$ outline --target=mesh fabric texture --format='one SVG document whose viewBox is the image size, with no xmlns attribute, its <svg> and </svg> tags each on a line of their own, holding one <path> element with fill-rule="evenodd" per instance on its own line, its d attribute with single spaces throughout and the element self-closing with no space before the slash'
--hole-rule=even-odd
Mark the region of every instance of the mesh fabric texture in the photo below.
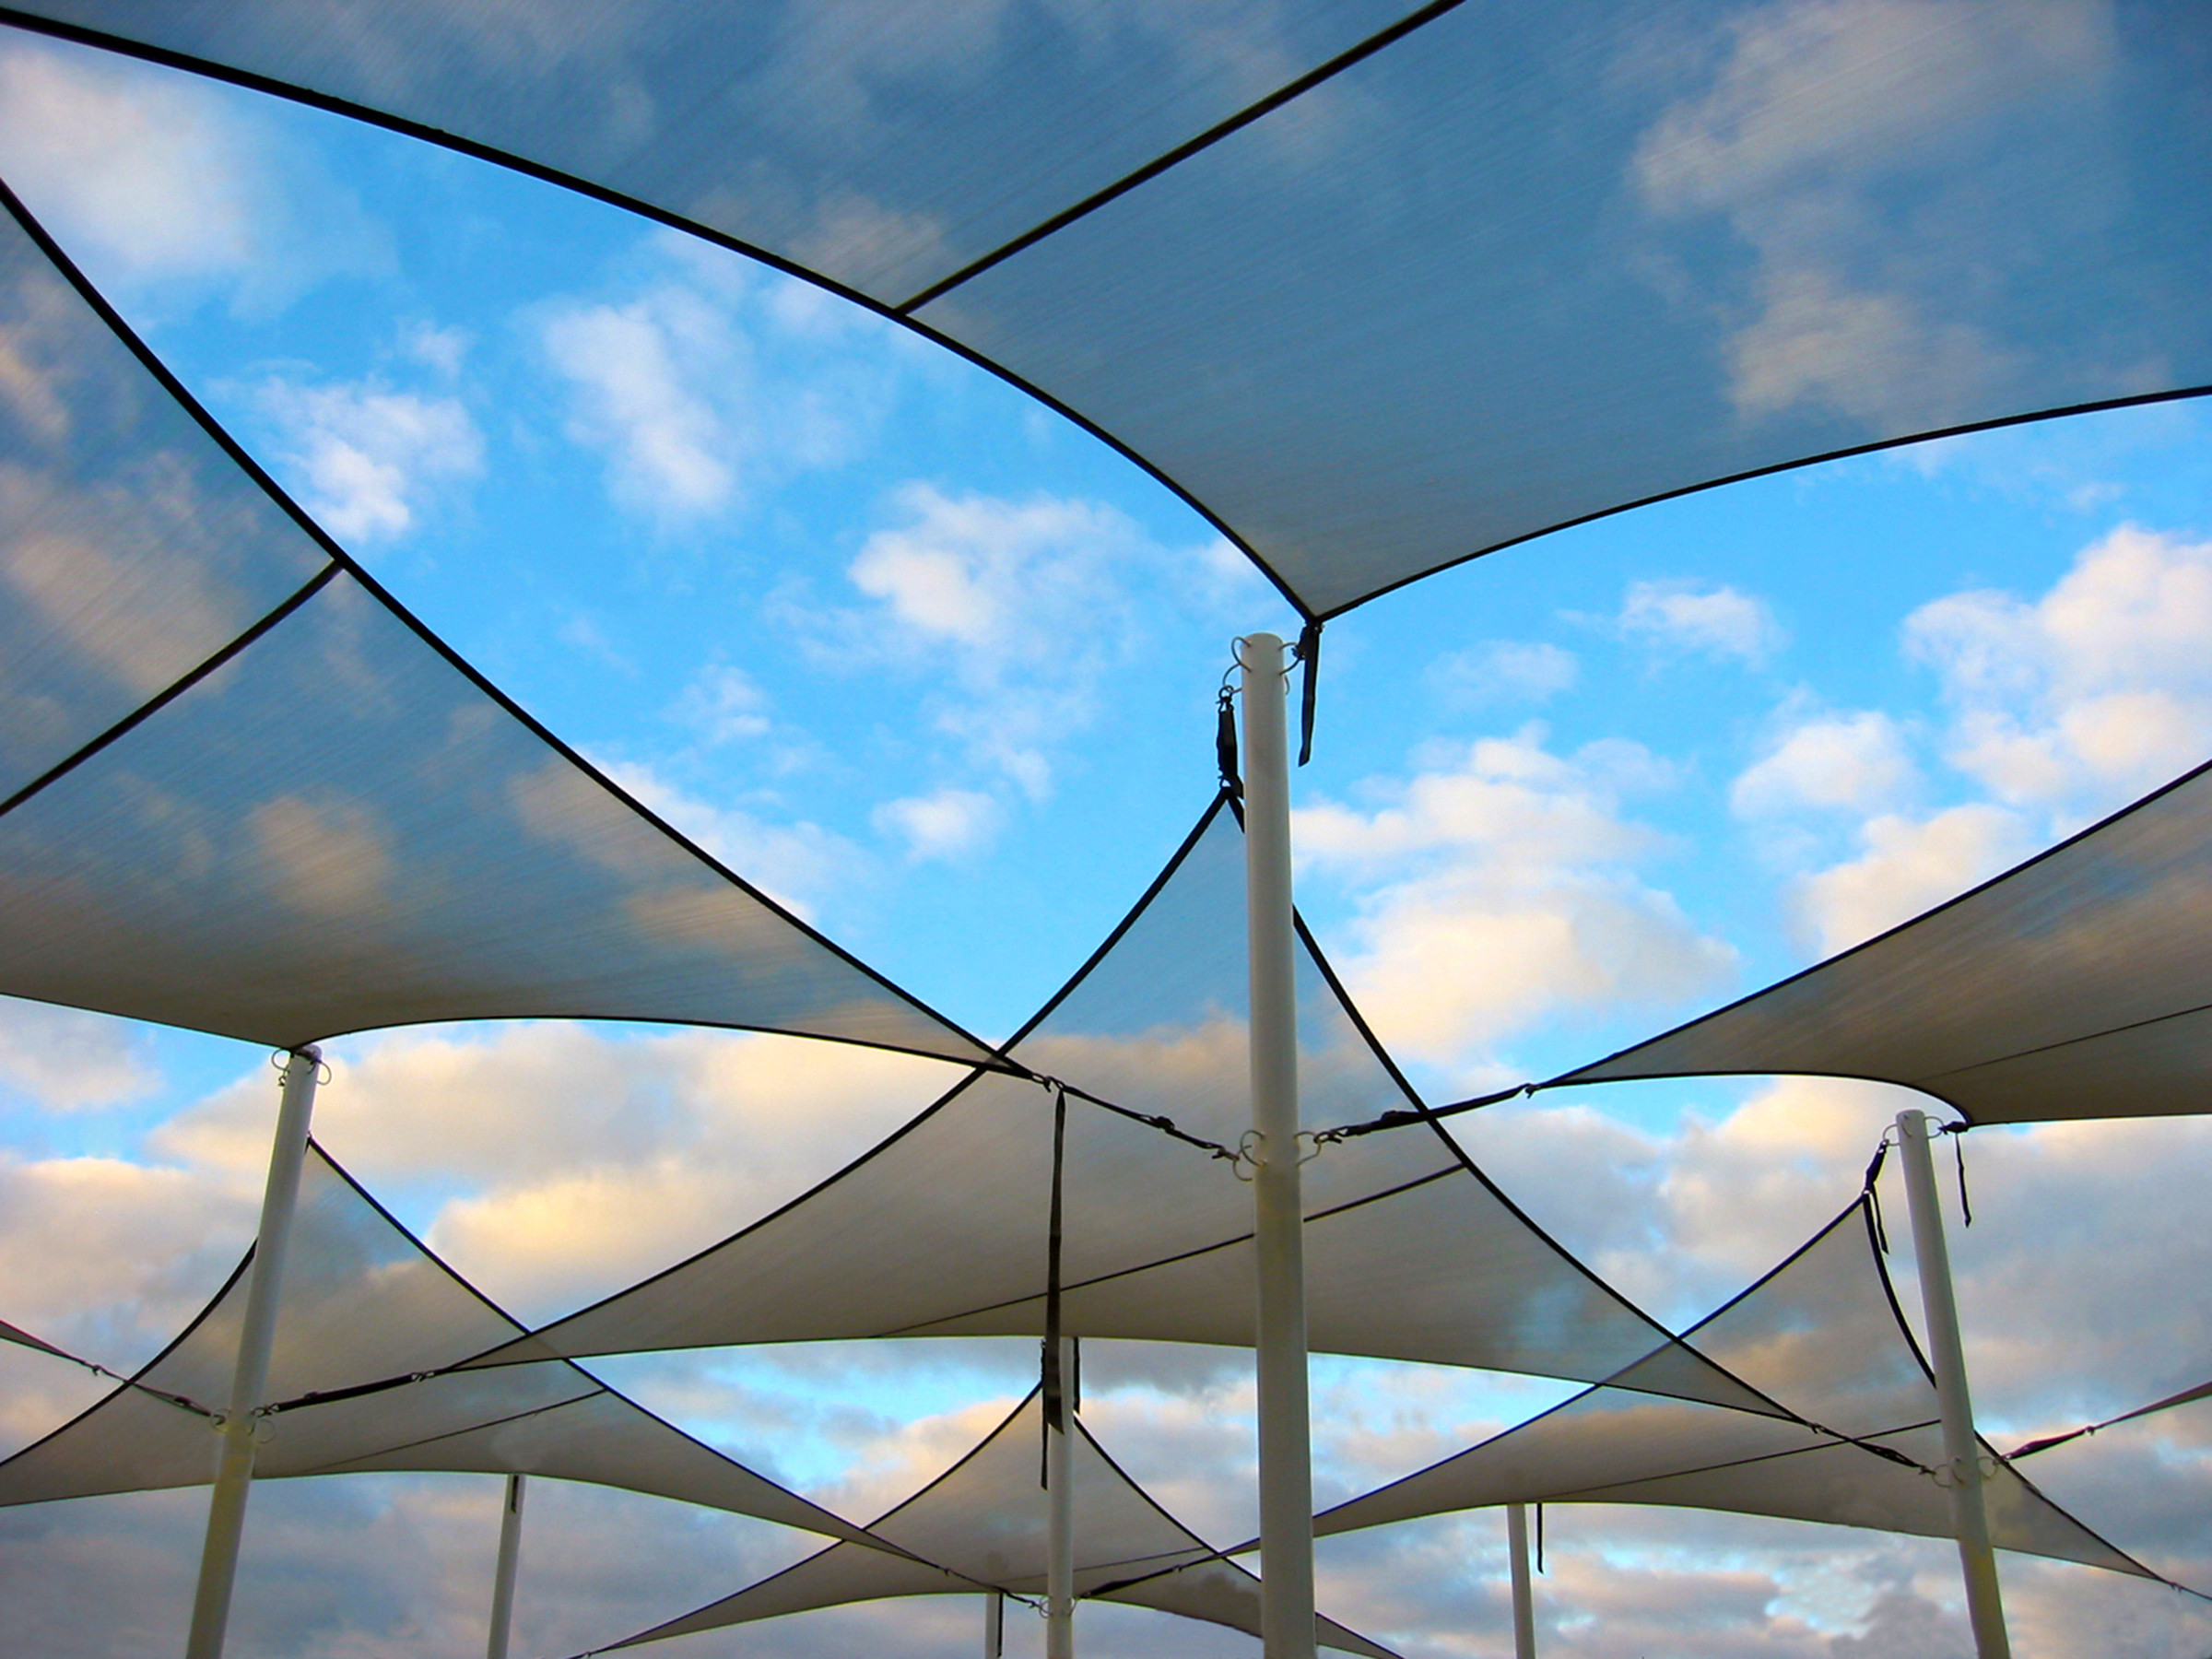
<svg viewBox="0 0 2212 1659">
<path fill-rule="evenodd" d="M 1185 1135 L 1223 1146 L 1249 1124 L 1241 835 L 1219 797 L 1137 909 L 1007 1051 L 1015 1061 L 1096 1097 L 1069 1096 L 1065 1161 L 1064 1327 L 1067 1334 L 1247 1346 L 1253 1341 L 1252 1195 L 1230 1160 L 1130 1113 L 1170 1117 Z M 1054 1105 L 1045 1086 L 1002 1074 L 976 1073 L 865 1158 L 786 1208 L 669 1271 L 535 1333 L 485 1362 L 730 1344 L 912 1335 L 1042 1335 Z M 1441 1127 L 1415 1119 L 1408 1126 L 1325 1145 L 1304 1171 L 1308 1316 L 1313 1348 L 1600 1381 L 1659 1347 L 1642 1374 L 1652 1388 L 1758 1407 L 1755 1395 L 1678 1345 L 1548 1239 L 1477 1173 Z M 1359 1122 L 1418 1107 L 1302 934 L 1299 976 L 1301 1099 L 1309 1122 Z"/>
<path fill-rule="evenodd" d="M 303 0 L 152 8 L 125 0 L 37 0 L 2 13 L 321 102 L 553 177 L 764 255 L 925 328 L 1072 412 L 1171 482 L 1246 547 L 1309 614 L 1332 614 L 1423 572 L 1568 523 L 1723 479 L 1937 430 L 2212 385 L 2212 323 L 2196 299 L 2212 237 L 2212 151 L 2201 113 L 2212 64 L 2192 0 L 2130 0 L 2103 14 L 1982 0 L 1898 15 L 1877 43 L 1787 6 L 1722 14 L 1693 0 L 1616 0 L 1583 6 L 1248 0 L 1133 11 L 1097 0 L 1000 11 L 959 29 L 822 3 L 729 7 L 662 0 L 489 17 L 465 0 L 341 6 Z"/>
<path fill-rule="evenodd" d="M 1316 1533 L 1326 1535 L 1456 1510 L 1521 1502 L 1611 1502 L 1675 1505 L 1947 1537 L 1954 1535 L 1948 1496 L 1930 1473 L 1946 1463 L 1935 1383 L 1899 1312 L 1862 1199 L 1766 1277 L 1686 1334 L 1683 1340 L 1791 1414 L 1770 1416 L 1634 1393 L 1634 1369 L 1492 1439 L 1317 1516 Z M 1992 1538 L 1999 1547 L 2145 1577 L 2158 1576 L 2057 1507 L 1984 1444 L 1994 1469 L 1984 1489 Z"/>
<path fill-rule="evenodd" d="M 626 1647 L 718 1628 L 860 1601 L 994 1589 L 1034 1599 L 1045 1591 L 1048 1561 L 1048 1504 L 1040 1474 L 1043 1416 L 1040 1394 L 1034 1392 L 976 1448 L 942 1477 L 868 1527 L 870 1535 L 908 1552 L 912 1560 L 847 1542 L 836 1545 L 771 1577 L 616 1644 Z M 1070 1453 L 1077 1594 L 1083 1597 L 1124 1601 L 1260 1634 L 1259 1579 L 1219 1556 L 1143 1492 L 1106 1453 L 1077 1418 Z M 1323 1617 L 1316 1617 L 1322 1644 L 1376 1659 L 1393 1659 L 1390 1651 Z"/>
<path fill-rule="evenodd" d="M 0 325 L 9 356 L 0 423 L 0 992 L 288 1047 L 344 1030 L 457 1018 L 559 1016 L 723 1025 L 842 1039 L 976 1063 L 987 1051 L 824 940 L 652 817 L 446 652 L 307 520 L 155 363 L 12 199 L 0 191 Z"/>
<path fill-rule="evenodd" d="M 1938 1098 L 1976 1124 L 2198 1113 L 2212 1097 L 2212 870 L 2203 853 L 2212 837 L 2212 768 L 2200 768 L 2066 841 L 1939 908 L 1744 1000 L 1559 1078 L 1547 1086 L 1694 1074 L 1827 1074 L 1901 1083 Z"/>
<path fill-rule="evenodd" d="M 255 1468 L 257 1479 L 371 1470 L 535 1474 L 600 1483 L 737 1512 L 846 1539 L 862 1535 L 846 1522 L 700 1443 L 572 1365 L 556 1361 L 489 1372 L 434 1373 L 523 1328 L 460 1278 L 362 1192 L 318 1147 L 310 1146 L 289 1249 Z M 248 1278 L 244 1264 L 180 1337 L 121 1388 L 0 1465 L 0 1506 L 211 1482 L 218 1446 L 211 1408 L 229 1400 Z"/>
</svg>

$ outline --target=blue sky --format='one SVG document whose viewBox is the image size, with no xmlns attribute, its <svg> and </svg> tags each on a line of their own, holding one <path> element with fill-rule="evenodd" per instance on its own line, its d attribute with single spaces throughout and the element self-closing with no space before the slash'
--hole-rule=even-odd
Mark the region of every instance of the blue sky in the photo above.
<svg viewBox="0 0 2212 1659">
<path fill-rule="evenodd" d="M 70 49 L 0 41 L 0 171 L 188 383 L 347 548 L 475 665 L 679 827 L 956 1021 L 1006 1035 L 1120 919 L 1213 794 L 1212 700 L 1236 632 L 1295 627 L 1282 601 L 1189 510 L 1107 449 L 977 369 L 808 287 L 582 198 L 386 134 Z M 2158 784 L 2212 752 L 2212 469 L 2206 412 L 2178 404 L 1949 441 L 1712 490 L 1543 538 L 1425 581 L 1330 625 L 1314 763 L 1296 779 L 1301 904 L 1382 1035 L 1437 1100 L 1559 1072 L 1901 920 Z M 543 1314 L 665 1263 L 832 1168 L 924 1105 L 944 1080 L 931 1065 L 698 1034 L 507 1028 L 347 1041 L 324 1131 L 333 1149 L 493 1291 Z M 265 1059 L 239 1044 L 13 1006 L 0 1024 L 0 1131 L 14 1198 L 1 1279 L 29 1303 L 20 1322 L 131 1361 L 218 1278 L 248 1231 Z M 1486 1113 L 1468 1138 L 1540 1220 L 1670 1318 L 1711 1307 L 1841 1207 L 1894 1100 L 1830 1086 L 1749 1084 L 1629 1088 Z M 1026 1364 L 1021 1344 L 942 1345 L 890 1361 L 852 1351 L 620 1362 L 648 1398 L 865 1509 L 993 1416 Z M 1791 1653 L 1877 1653 L 1889 1592 L 1947 1606 L 1941 1552 L 1711 1524 L 1674 1535 L 1626 1515 L 1560 1594 L 1584 1598 L 1559 1650 L 1601 1655 L 1647 1571 L 1747 1611 L 1724 1634 Z M 2188 1124 L 1991 1135 L 1991 1225 L 1960 1253 L 1992 1295 L 2031 1279 L 2036 1202 L 2185 1273 L 2200 1250 L 2141 1189 L 2186 1193 L 2212 1147 Z M 1246 1381 L 1230 1359 L 1127 1353 L 1098 1409 L 1187 1502 L 1233 1531 Z M 1396 1472 L 1418 1445 L 1547 1404 L 1558 1391 L 1326 1363 L 1349 1424 L 1326 1479 Z M 2088 1272 L 2030 1337 L 1986 1335 L 1994 1409 L 2022 1430 L 2103 1401 L 2094 1387 L 2038 1393 L 2054 1352 L 2129 1352 L 2124 1325 L 2089 1340 L 2077 1316 L 2117 1293 Z M 1462 1627 L 1495 1631 L 1487 1590 L 1385 1616 L 1382 1597 L 1448 1535 L 1440 1522 L 1329 1555 L 1339 1592 L 1420 1653 L 1470 1653 Z M 467 1603 L 383 1587 L 316 1626 L 397 1653 Z M 435 1481 L 358 1503 L 425 1549 L 452 1517 Z M 2203 1625 L 2148 1611 L 2136 1653 L 2164 1654 Z M 441 1088 L 479 1102 L 478 1120 L 441 1156 Z M 2021 1583 L 2058 1609 L 2101 1597 L 2037 1567 Z M 2183 1335 L 2110 1392 L 2205 1360 Z M 71 1276 L 45 1270 L 78 1226 L 100 1241 Z M 113 1535 L 162 1522 L 164 1500 L 116 1510 Z M 2045 1653 L 2087 1653 L 2049 1613 Z M 2203 1547 L 2146 1518 L 2146 1547 Z M 61 1397 L 26 1394 L 15 1433 Z"/>
</svg>

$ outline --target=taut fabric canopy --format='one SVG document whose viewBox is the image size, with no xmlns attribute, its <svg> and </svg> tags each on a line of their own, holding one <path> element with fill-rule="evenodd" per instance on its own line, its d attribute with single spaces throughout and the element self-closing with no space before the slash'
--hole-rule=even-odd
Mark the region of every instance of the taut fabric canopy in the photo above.
<svg viewBox="0 0 2212 1659">
<path fill-rule="evenodd" d="M 444 1019 L 549 1016 L 690 1022 L 832 1037 L 975 1063 L 988 1053 L 677 835 L 466 668 L 305 518 L 157 364 L 3 188 L 0 194 L 0 992 L 288 1047 L 345 1030 Z"/>
<path fill-rule="evenodd" d="M 1032 1598 L 1044 1593 L 1047 1572 L 1047 1496 L 1040 1479 L 1043 1421 L 1040 1393 L 1034 1391 L 980 1445 L 944 1475 L 870 1526 L 870 1535 L 908 1552 L 905 1558 L 852 1543 L 840 1543 L 771 1577 L 632 1637 L 603 1652 L 733 1625 L 862 1601 L 993 1589 Z M 1155 1502 L 1111 1459 L 1077 1418 L 1069 1418 L 1075 1431 L 1070 1450 L 1077 1595 L 1127 1602 L 1260 1634 L 1259 1579 L 1218 1554 Z M 1373 1659 L 1394 1659 L 1391 1651 L 1322 1616 L 1315 1622 L 1322 1644 Z"/>
<path fill-rule="evenodd" d="M 1821 456 L 2027 415 L 2202 390 L 2212 383 L 2212 323 L 2200 300 L 2212 244 L 2212 148 L 2203 114 L 2212 64 L 2196 0 L 1974 0 L 1864 6 L 1623 0 L 1565 7 L 1532 0 L 1240 0 L 1138 8 L 1089 0 L 890 13 L 817 0 L 733 6 L 669 0 L 489 12 L 469 0 L 256 0 L 154 8 L 127 0 L 31 0 L 0 17 L 335 108 L 584 189 L 758 253 L 923 328 L 1077 416 L 1179 489 L 1257 559 L 1307 615 L 1326 616 L 1449 563 L 1632 503 Z"/>
<path fill-rule="evenodd" d="M 1829 1074 L 1904 1084 L 1941 1099 L 1976 1124 L 2159 1115 L 2212 1111 L 2212 768 L 2200 768 L 2080 834 L 1958 899 L 1769 989 L 1544 1086 L 1697 1074 Z"/>
<path fill-rule="evenodd" d="M 1074 1090 L 1065 1101 L 1064 1329 L 1069 1334 L 1249 1346 L 1253 1339 L 1252 1201 L 1229 1149 L 1250 1123 L 1242 835 L 1225 797 L 1218 797 L 1158 881 L 1115 934 L 1007 1049 L 1012 1060 Z M 1048 1222 L 1058 1112 L 1054 1095 L 1040 1082 L 980 1071 L 841 1173 L 766 1219 L 655 1277 L 535 1333 L 485 1362 L 733 1344 L 888 1335 L 1043 1334 L 1049 1253 Z M 1598 1380 L 1660 1347 L 1642 1375 L 1651 1388 L 1758 1407 L 1756 1396 L 1688 1352 L 1547 1238 L 1477 1171 L 1389 1065 L 1303 934 L 1299 964 L 1301 1100 L 1309 1121 L 1350 1125 L 1397 1111 L 1408 1124 L 1317 1146 L 1304 1175 L 1309 1329 L 1313 1348 Z"/>
<path fill-rule="evenodd" d="M 1935 1383 L 1900 1315 L 1875 1241 L 1872 1216 L 1863 1197 L 1773 1272 L 1684 1335 L 1685 1342 L 1789 1411 L 1785 1418 L 1638 1394 L 1632 1370 L 1483 1443 L 1323 1513 L 1315 1529 L 1325 1535 L 1439 1512 L 1512 1502 L 1626 1502 L 1700 1508 L 1951 1537 L 1949 1499 L 1932 1475 L 1945 1462 Z M 1992 1538 L 2000 1547 L 2146 1577 L 2158 1576 L 2065 1512 L 1990 1451 L 1995 1471 L 1985 1489 Z"/>
<path fill-rule="evenodd" d="M 375 1470 L 522 1473 L 590 1481 L 747 1514 L 847 1540 L 865 1535 L 848 1523 L 696 1441 L 576 1367 L 558 1361 L 493 1372 L 435 1373 L 451 1363 L 522 1330 L 377 1206 L 317 1147 L 311 1147 L 303 1176 L 268 1382 L 270 1400 L 255 1473 L 261 1478 Z M 0 1465 L 0 1505 L 208 1483 L 215 1471 L 211 1402 L 227 1402 L 245 1301 L 244 1264 L 171 1347 L 112 1394 Z"/>
</svg>

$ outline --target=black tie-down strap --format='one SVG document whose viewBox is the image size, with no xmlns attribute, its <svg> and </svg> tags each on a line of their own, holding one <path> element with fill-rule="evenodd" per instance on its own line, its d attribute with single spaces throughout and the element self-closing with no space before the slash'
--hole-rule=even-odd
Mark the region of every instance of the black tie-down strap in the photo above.
<svg viewBox="0 0 2212 1659">
<path fill-rule="evenodd" d="M 1942 1125 L 1938 1133 L 1951 1136 L 1956 1159 L 1958 1182 L 1963 1225 L 1971 1228 L 1973 1222 L 1963 1157 L 1963 1135 L 1973 1125 L 1964 1120 Z"/>
<path fill-rule="evenodd" d="M 1882 1254 L 1890 1253 L 1882 1214 L 1877 1184 L 1890 1145 L 1889 1132 L 1886 1129 L 1865 1172 L 1863 1193 L 1868 1205 L 1876 1241 Z"/>
<path fill-rule="evenodd" d="M 1868 1202 L 1877 1241 L 1883 1254 L 1889 1251 L 1877 1185 L 1895 1131 L 1885 1130 L 1864 1176 L 1864 1193 Z M 1934 1133 L 1951 1137 L 1956 1158 L 1959 1197 L 1964 1226 L 1972 1226 L 1972 1215 L 1963 1159 L 1963 1135 L 1973 1126 L 1964 1120 L 1938 1125 Z"/>
<path fill-rule="evenodd" d="M 1217 760 L 1221 786 L 1232 798 L 1241 798 L 1239 743 L 1234 707 L 1235 690 L 1225 681 L 1218 694 L 1216 740 Z"/>
<path fill-rule="evenodd" d="M 1302 629 L 1296 648 L 1296 655 L 1302 667 L 1300 722 L 1300 742 L 1298 763 L 1301 768 L 1311 760 L 1315 719 L 1317 677 L 1323 624 L 1310 620 Z"/>
<path fill-rule="evenodd" d="M 1044 1438 L 1041 1447 L 1041 1486 L 1049 1488 L 1049 1438 L 1053 1432 L 1067 1433 L 1065 1381 L 1061 1362 L 1062 1305 L 1062 1263 L 1066 1096 L 1065 1088 L 1053 1084 L 1053 1146 L 1049 1203 L 1047 1286 L 1041 1389 Z"/>
</svg>

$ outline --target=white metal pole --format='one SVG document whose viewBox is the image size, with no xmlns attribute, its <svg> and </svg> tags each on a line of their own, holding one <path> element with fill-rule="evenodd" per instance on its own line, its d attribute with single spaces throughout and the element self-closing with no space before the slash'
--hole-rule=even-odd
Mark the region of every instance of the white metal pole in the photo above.
<svg viewBox="0 0 2212 1659">
<path fill-rule="evenodd" d="M 1072 1467 L 1072 1432 L 1065 1421 L 1047 1425 L 1048 1561 L 1046 1626 L 1046 1659 L 1074 1659 L 1075 1559 Z M 1075 1369 L 1073 1338 L 1059 1338 L 1059 1371 L 1064 1413 Z"/>
<path fill-rule="evenodd" d="M 1315 1659 L 1312 1514 L 1299 1131 L 1295 953 L 1286 724 L 1287 669 L 1283 641 L 1271 634 L 1254 634 L 1238 642 L 1243 707 L 1242 780 L 1246 845 L 1250 998 L 1250 1067 L 1253 1111 L 1259 1492 L 1261 1515 L 1263 1638 L 1265 1659 Z"/>
<path fill-rule="evenodd" d="M 1507 1506 L 1510 1578 L 1515 1659 L 1535 1659 L 1532 1583 L 1530 1572 L 1527 1514 L 1525 1505 L 1516 1503 Z"/>
<path fill-rule="evenodd" d="M 2010 1659 L 1999 1580 L 1988 1530 L 1982 1468 L 1930 1146 L 1929 1119 L 1919 1110 L 1906 1110 L 1897 1120 L 1931 1359 L 1936 1380 L 1955 1531 L 1961 1560 L 1970 1618 L 1979 1659 Z"/>
<path fill-rule="evenodd" d="M 1005 1595 L 1003 1592 L 993 1591 L 984 1597 L 983 1659 L 1003 1659 L 1005 1618 Z"/>
<path fill-rule="evenodd" d="M 249 1271 L 246 1301 L 228 1411 L 221 1424 L 221 1445 L 188 1641 L 187 1659 L 221 1659 L 255 1453 L 256 1412 L 263 1404 L 286 1260 L 321 1063 L 317 1048 L 306 1044 L 291 1053 L 282 1072 L 280 1104 L 259 1230 Z"/>
<path fill-rule="evenodd" d="M 525 1476 L 511 1473 L 505 1480 L 505 1498 L 499 1545 L 487 1651 L 488 1659 L 507 1659 L 521 1542 L 523 1512 L 525 1495 Z"/>
</svg>

